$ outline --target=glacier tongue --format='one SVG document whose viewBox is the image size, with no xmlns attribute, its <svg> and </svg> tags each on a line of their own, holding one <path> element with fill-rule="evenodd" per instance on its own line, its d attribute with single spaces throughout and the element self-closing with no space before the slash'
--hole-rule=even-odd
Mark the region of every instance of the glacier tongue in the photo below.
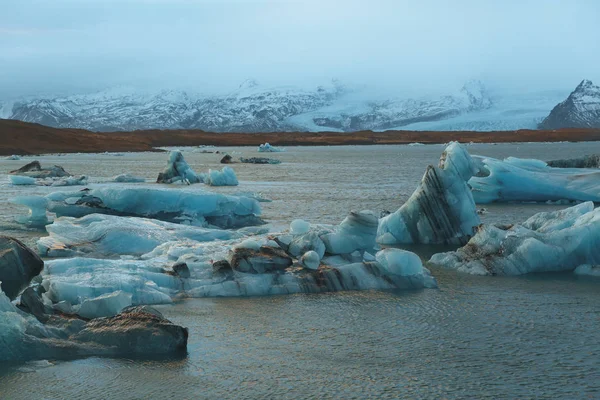
<svg viewBox="0 0 600 400">
<path fill-rule="evenodd" d="M 445 150 L 440 159 L 439 167 L 429 166 L 426 171 L 418 188 L 403 206 L 393 213 L 384 217 L 380 220 L 377 235 L 377 243 L 388 245 L 401 243 L 448 244 L 465 244 L 474 233 L 474 228 L 480 224 L 472 194 L 466 181 L 478 171 L 475 163 L 464 147 L 457 143 L 451 143 Z"/>
</svg>

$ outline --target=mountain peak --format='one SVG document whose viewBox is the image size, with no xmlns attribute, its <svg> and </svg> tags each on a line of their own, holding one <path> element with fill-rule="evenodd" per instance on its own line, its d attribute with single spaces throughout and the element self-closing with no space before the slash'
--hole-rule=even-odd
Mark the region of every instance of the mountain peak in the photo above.
<svg viewBox="0 0 600 400">
<path fill-rule="evenodd" d="M 258 86 L 258 82 L 254 79 L 250 78 L 248 78 L 240 84 L 238 89 L 241 90 L 253 88 L 257 86 Z"/>
<path fill-rule="evenodd" d="M 542 122 L 539 127 L 543 129 L 574 128 L 600 128 L 600 87 L 593 84 L 591 80 L 584 79 L 568 97 L 566 100 L 558 104 Z"/>
<path fill-rule="evenodd" d="M 591 80 L 583 79 L 580 84 L 576 87 L 575 91 L 579 91 L 584 90 L 590 88 L 594 88 L 593 82 Z"/>
</svg>

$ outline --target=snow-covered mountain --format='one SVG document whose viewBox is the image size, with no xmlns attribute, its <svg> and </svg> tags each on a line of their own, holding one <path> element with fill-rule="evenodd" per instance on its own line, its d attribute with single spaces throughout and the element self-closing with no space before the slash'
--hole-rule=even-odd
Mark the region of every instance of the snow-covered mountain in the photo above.
<svg viewBox="0 0 600 400">
<path fill-rule="evenodd" d="M 539 126 L 541 129 L 576 128 L 600 128 L 600 87 L 595 85 L 589 80 L 583 80 L 569 96 L 563 101 L 554 107 L 548 116 L 543 120 Z"/>
<path fill-rule="evenodd" d="M 111 131 L 145 129 L 198 129 L 221 132 L 318 131 L 341 131 L 401 129 L 426 130 L 504 130 L 535 127 L 558 101 L 566 95 L 520 99 L 512 96 L 504 97 L 492 96 L 480 81 L 467 82 L 458 93 L 437 97 L 409 98 L 395 97 L 374 99 L 361 90 L 351 90 L 334 79 L 330 84 L 310 90 L 287 87 L 270 88 L 262 86 L 251 80 L 247 80 L 231 93 L 224 95 L 202 95 L 173 90 L 168 90 L 152 93 L 142 93 L 131 88 L 119 87 L 95 93 L 51 98 L 38 98 L 0 103 L 0 118 L 16 119 L 56 127 L 73 127 L 99 131 Z"/>
</svg>

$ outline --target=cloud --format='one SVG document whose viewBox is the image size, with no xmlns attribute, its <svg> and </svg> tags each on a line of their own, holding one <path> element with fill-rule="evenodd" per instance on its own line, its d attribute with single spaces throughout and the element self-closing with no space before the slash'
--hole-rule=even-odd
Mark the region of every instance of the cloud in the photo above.
<svg viewBox="0 0 600 400">
<path fill-rule="evenodd" d="M 350 84 L 365 85 L 398 93 L 446 92 L 455 89 L 468 79 L 481 79 L 490 85 L 509 90 L 533 90 L 574 87 L 583 77 L 600 80 L 597 66 L 600 60 L 600 4 L 595 1 L 508 0 L 500 2 L 465 0 L 387 1 L 383 0 L 357 1 L 297 1 L 231 0 L 227 1 L 159 0 L 55 0 L 51 1 L 7 0 L 0 17 L 0 97 L 42 92 L 80 91 L 120 84 L 130 84 L 142 87 L 175 87 L 209 91 L 229 91 L 249 76 L 267 85 L 314 85 L 335 77 Z"/>
</svg>

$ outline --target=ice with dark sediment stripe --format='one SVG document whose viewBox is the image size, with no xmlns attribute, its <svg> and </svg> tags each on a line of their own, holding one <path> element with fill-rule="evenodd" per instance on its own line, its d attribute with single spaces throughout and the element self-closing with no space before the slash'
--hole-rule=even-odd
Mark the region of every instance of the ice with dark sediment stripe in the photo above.
<svg viewBox="0 0 600 400">
<path fill-rule="evenodd" d="M 475 163 L 464 147 L 458 143 L 454 142 L 447 147 L 440 158 L 439 166 L 428 166 L 419 186 L 406 203 L 395 212 L 384 217 L 380 220 L 377 235 L 377 242 L 384 245 L 417 243 L 430 244 L 465 244 L 474 233 L 474 230 L 480 223 L 472 194 L 467 182 L 477 171 Z"/>
<path fill-rule="evenodd" d="M 464 246 L 453 252 L 435 254 L 429 261 L 433 264 L 476 275 L 518 275 L 537 272 L 572 271 L 583 265 L 600 265 L 600 234 L 600 209 L 595 209 L 591 201 L 559 211 L 538 213 L 521 224 L 509 225 L 482 225 L 475 236 Z M 586 272 L 592 268 L 581 267 L 580 272 Z"/>
</svg>

